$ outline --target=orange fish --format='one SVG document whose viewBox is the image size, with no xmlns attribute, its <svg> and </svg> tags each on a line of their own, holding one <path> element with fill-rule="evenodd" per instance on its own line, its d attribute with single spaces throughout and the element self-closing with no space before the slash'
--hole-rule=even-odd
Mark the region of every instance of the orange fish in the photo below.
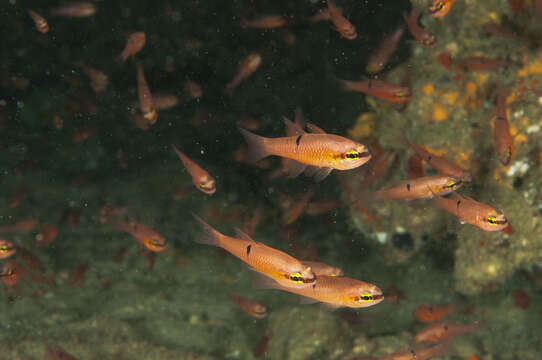
<svg viewBox="0 0 542 360">
<path fill-rule="evenodd" d="M 109 82 L 108 76 L 104 72 L 82 64 L 78 65 L 82 67 L 84 73 L 89 77 L 91 83 L 91 87 L 95 93 L 100 93 L 104 91 L 107 87 Z"/>
<path fill-rule="evenodd" d="M 1 280 L 6 287 L 11 287 L 17 284 L 22 274 L 22 268 L 20 264 L 15 260 L 8 260 L 3 266 L 0 272 L 0 276 Z"/>
<path fill-rule="evenodd" d="M 292 178 L 304 171 L 308 175 L 313 174 L 317 182 L 323 180 L 333 169 L 342 170 L 350 170 L 365 164 L 371 157 L 366 146 L 343 137 L 330 134 L 311 134 L 305 133 L 295 136 L 276 138 L 267 138 L 256 135 L 240 127 L 241 132 L 248 144 L 249 161 L 254 162 L 271 155 L 279 156 L 285 158 L 295 160 L 298 168 L 290 173 Z"/>
<path fill-rule="evenodd" d="M 177 96 L 170 94 L 158 93 L 160 94 L 155 94 L 153 95 L 153 99 L 154 105 L 156 110 L 164 110 L 172 108 L 178 105 L 179 103 L 179 99 Z"/>
<path fill-rule="evenodd" d="M 441 341 L 457 336 L 461 335 L 478 330 L 481 326 L 474 324 L 470 324 L 464 325 L 451 322 L 442 322 L 429 325 L 418 332 L 415 337 L 415 342 L 420 343 L 432 343 Z"/>
<path fill-rule="evenodd" d="M 305 297 L 301 300 L 305 303 L 310 303 L 321 302 L 333 309 L 341 307 L 360 308 L 373 306 L 381 302 L 384 298 L 382 291 L 374 285 L 358 280 L 346 277 L 328 276 L 318 276 L 317 280 L 312 286 L 305 288 L 287 288 L 269 278 L 261 279 L 261 287 L 287 291 Z"/>
<path fill-rule="evenodd" d="M 454 309 L 453 305 L 449 304 L 449 305 L 440 306 L 421 304 L 414 310 L 413 314 L 416 319 L 421 322 L 433 322 L 441 320 L 444 317 L 451 313 Z"/>
<path fill-rule="evenodd" d="M 302 260 L 302 264 L 306 266 L 310 266 L 313 272 L 317 277 L 322 276 L 344 276 L 344 273 L 342 269 L 321 262 L 313 261 L 308 261 Z"/>
<path fill-rule="evenodd" d="M 192 177 L 193 182 L 197 189 L 201 191 L 206 194 L 213 195 L 216 191 L 216 184 L 214 178 L 211 177 L 210 174 L 190 159 L 183 153 L 177 149 L 173 144 L 172 146 L 173 148 L 189 173 Z"/>
<path fill-rule="evenodd" d="M 251 75 L 258 69 L 262 62 L 262 56 L 257 53 L 252 53 L 245 58 L 239 63 L 236 74 L 232 80 L 226 85 L 226 90 L 229 94 L 236 88 L 238 87 L 240 83 L 246 79 Z"/>
<path fill-rule="evenodd" d="M 96 14 L 98 8 L 91 2 L 79 1 L 81 2 L 72 2 L 61 6 L 50 11 L 52 15 L 67 17 L 78 18 L 90 17 Z"/>
<path fill-rule="evenodd" d="M 54 225 L 42 225 L 39 233 L 35 236 L 37 246 L 39 247 L 48 245 L 55 239 L 58 234 L 58 230 L 56 226 Z"/>
<path fill-rule="evenodd" d="M 440 207 L 458 217 L 462 223 L 466 223 L 474 225 L 486 231 L 498 231 L 502 230 L 508 226 L 508 221 L 505 215 L 488 205 L 478 202 L 470 198 L 458 195 L 459 194 L 454 193 L 452 198 L 444 198 L 438 195 L 435 196 L 435 200 Z"/>
<path fill-rule="evenodd" d="M 409 101 L 410 97 L 410 88 L 403 86 L 394 84 L 377 79 L 369 79 L 365 80 L 357 81 L 339 80 L 339 81 L 344 91 L 352 91 L 359 92 L 392 102 L 400 102 L 400 103 Z"/>
<path fill-rule="evenodd" d="M 195 99 L 200 98 L 203 94 L 202 88 L 199 84 L 192 80 L 187 80 L 185 87 L 185 89 L 190 96 L 191 98 Z"/>
<path fill-rule="evenodd" d="M 440 356 L 445 355 L 449 352 L 448 348 L 450 344 L 445 343 L 423 348 L 410 348 L 403 350 L 397 351 L 392 354 L 377 358 L 377 360 L 428 360 Z"/>
<path fill-rule="evenodd" d="M 245 28 L 266 29 L 271 29 L 283 27 L 287 24 L 287 20 L 285 17 L 278 15 L 267 15 L 259 17 L 250 20 L 243 17 L 241 17 L 241 21 L 240 23 L 241 27 Z"/>
<path fill-rule="evenodd" d="M 506 108 L 506 91 L 499 85 L 498 90 L 497 102 L 495 112 L 494 129 L 493 133 L 495 150 L 501 163 L 506 166 L 510 163 L 513 153 L 513 141 L 510 132 L 510 128 L 507 117 Z"/>
<path fill-rule="evenodd" d="M 239 308 L 251 316 L 255 318 L 265 318 L 267 315 L 267 311 L 266 307 L 257 302 L 242 296 L 239 296 L 228 293 L 229 297 L 231 298 L 233 302 L 239 306 Z"/>
<path fill-rule="evenodd" d="M 293 203 L 290 207 L 286 209 L 282 216 L 282 221 L 283 225 L 289 225 L 293 223 L 303 214 L 308 203 L 314 192 L 314 189 L 311 187 L 295 201 Z"/>
<path fill-rule="evenodd" d="M 130 217 L 128 222 L 124 221 L 119 217 L 113 221 L 114 225 L 121 230 L 126 232 L 133 236 L 136 239 L 147 249 L 154 252 L 159 252 L 165 250 L 167 246 L 166 240 L 159 234 L 153 229 L 136 221 Z"/>
<path fill-rule="evenodd" d="M 151 126 L 157 121 L 158 114 L 156 110 L 154 105 L 153 98 L 148 85 L 145 78 L 142 65 L 138 63 L 137 66 L 137 76 L 138 92 L 140 109 L 143 116 Z"/>
<path fill-rule="evenodd" d="M 16 251 L 16 248 L 11 241 L 1 238 L 0 239 L 0 259 L 4 259 L 8 258 L 13 255 Z"/>
<path fill-rule="evenodd" d="M 437 18 L 444 17 L 451 9 L 455 1 L 456 0 L 433 0 L 429 7 L 429 12 L 432 17 Z"/>
<path fill-rule="evenodd" d="M 328 10 L 331 20 L 334 25 L 336 30 L 341 34 L 341 36 L 349 40 L 353 40 L 357 38 L 357 34 L 356 29 L 352 23 L 342 15 L 340 11 L 339 12 L 331 0 L 327 1 L 328 6 Z"/>
<path fill-rule="evenodd" d="M 128 35 L 125 47 L 122 52 L 118 57 L 118 61 L 122 63 L 126 62 L 126 60 L 138 53 L 144 46 L 146 42 L 146 34 L 143 32 L 135 32 Z"/>
<path fill-rule="evenodd" d="M 436 37 L 423 28 L 418 25 L 418 20 L 421 10 L 413 8 L 408 16 L 403 12 L 403 16 L 407 24 L 409 30 L 411 34 L 415 39 L 419 43 L 423 46 L 429 48 L 433 48 L 436 43 Z"/>
<path fill-rule="evenodd" d="M 459 166 L 452 162 L 448 160 L 430 152 L 421 146 L 415 144 L 406 139 L 407 142 L 421 159 L 442 175 L 446 175 L 458 178 L 465 183 L 471 183 L 472 179 L 471 174 Z"/>
<path fill-rule="evenodd" d="M 34 22 L 35 26 L 35 27 L 39 32 L 44 34 L 49 32 L 49 25 L 46 19 L 42 16 L 36 12 L 32 10 L 28 10 L 28 12 Z"/>
<path fill-rule="evenodd" d="M 402 25 L 397 28 L 393 33 L 383 38 L 383 39 L 375 50 L 371 54 L 369 57 L 368 62 L 366 67 L 366 71 L 371 74 L 375 74 L 380 72 L 386 65 L 396 50 L 399 42 L 404 32 L 404 26 Z"/>
<path fill-rule="evenodd" d="M 462 186 L 462 181 L 458 178 L 445 175 L 435 175 L 402 181 L 399 185 L 386 189 L 376 191 L 372 197 L 376 200 L 405 199 L 415 199 L 432 198 L 434 194 L 441 195 L 446 195 Z"/>
<path fill-rule="evenodd" d="M 316 278 L 310 267 L 302 265 L 300 261 L 281 251 L 270 247 L 262 243 L 255 241 L 238 229 L 237 234 L 238 238 L 229 237 L 217 231 L 196 215 L 193 216 L 199 223 L 203 230 L 203 236 L 196 240 L 199 243 L 220 247 L 232 254 L 249 265 L 251 269 L 268 277 L 275 280 L 282 286 L 289 289 L 294 288 L 311 288 L 316 282 Z"/>
</svg>

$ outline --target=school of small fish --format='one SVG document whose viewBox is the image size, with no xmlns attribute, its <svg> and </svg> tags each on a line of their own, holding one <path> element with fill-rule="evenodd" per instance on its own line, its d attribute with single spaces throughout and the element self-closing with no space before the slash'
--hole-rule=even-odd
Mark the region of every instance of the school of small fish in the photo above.
<svg viewBox="0 0 542 360">
<path fill-rule="evenodd" d="M 456 217 L 460 223 L 473 225 L 482 231 L 511 231 L 511 226 L 503 211 L 456 192 L 460 188 L 469 186 L 473 181 L 471 172 L 405 137 L 397 141 L 415 153 L 408 160 L 409 177 L 388 188 L 369 191 L 368 187 L 384 171 L 392 156 L 338 134 L 332 134 L 305 120 L 301 108 L 296 108 L 294 121 L 283 117 L 284 137 L 267 137 L 257 121 L 246 117 L 231 127 L 247 142 L 234 155 L 239 162 L 263 168 L 268 157 L 280 157 L 280 167 L 270 173 L 269 178 L 284 176 L 294 181 L 302 173 L 314 179 L 314 185 L 301 194 L 281 195 L 282 225 L 290 225 L 304 214 L 313 216 L 326 213 L 345 204 L 340 201 L 311 201 L 319 183 L 336 173 L 352 171 L 362 167 L 367 174 L 359 189 L 352 189 L 339 178 L 350 205 L 363 209 L 369 204 L 395 200 L 433 199 L 435 205 Z M 201 228 L 201 235 L 193 240 L 198 243 L 218 247 L 237 258 L 254 272 L 255 287 L 279 290 L 297 295 L 306 303 L 319 303 L 328 308 L 363 308 L 380 304 L 388 295 L 376 285 L 346 276 L 341 268 L 271 247 L 257 240 L 256 227 L 262 216 L 260 208 L 244 229 L 236 229 L 235 236 L 223 234 L 206 222 L 216 222 L 217 215 L 193 214 L 193 221 Z M 401 40 L 407 31 L 420 47 L 433 48 L 439 39 L 419 24 L 420 16 L 426 15 L 439 19 L 453 11 L 454 0 L 433 0 L 428 8 L 413 8 L 409 14 L 403 14 L 404 22 L 382 37 L 380 44 L 369 57 L 365 68 L 366 76 L 360 80 L 335 79 L 342 91 L 356 92 L 401 106 L 408 106 L 413 91 L 407 83 L 397 84 L 384 80 L 383 76 Z M 111 57 L 122 67 L 132 68 L 137 90 L 137 104 L 131 108 L 130 117 L 136 127 L 146 131 L 159 120 L 159 112 L 176 106 L 180 101 L 175 95 L 154 93 L 149 85 L 142 62 L 138 61 L 138 54 L 152 39 L 143 30 L 126 33 L 125 49 L 112 49 Z M 431 323 L 416 334 L 413 347 L 378 359 L 427 359 L 448 353 L 447 341 L 451 338 L 479 330 L 482 326 L 478 324 L 460 324 L 442 319 L 457 310 L 457 306 L 450 304 L 441 306 L 422 304 L 412 314 L 418 322 Z M 136 220 L 128 209 L 105 204 L 100 211 L 100 221 L 115 230 L 131 236 L 147 256 L 151 268 L 155 256 L 168 248 L 167 240 L 155 229 Z M 0 238 L 1 280 L 6 288 L 14 288 L 22 276 L 39 277 L 40 260 L 7 238 Z M 493 122 L 494 157 L 507 167 L 514 159 L 514 139 L 511 134 L 506 105 L 507 88 L 495 83 L 496 95 Z M 171 155 L 179 157 L 179 172 L 186 170 L 194 186 L 177 190 L 173 198 L 181 198 L 195 189 L 208 196 L 222 191 L 219 173 L 212 175 L 198 164 L 206 155 L 190 157 L 171 143 Z M 321 10 L 309 19 L 310 23 L 329 21 L 337 41 L 359 41 L 357 30 L 343 8 L 328 0 Z M 228 97 L 234 97 L 236 88 L 249 85 L 248 80 L 266 60 L 265 52 L 251 51 L 239 60 L 235 76 L 220 90 Z M 43 224 L 32 217 L 9 225 L 0 226 L 0 236 L 37 230 L 36 247 L 48 247 L 59 234 L 55 224 Z M 280 15 L 268 14 L 250 17 L 240 16 L 239 25 L 246 31 L 256 30 L 283 29 L 287 35 L 293 19 Z M 85 18 L 95 16 L 100 8 L 93 2 L 79 1 L 65 4 L 50 10 L 49 17 Z M 96 94 L 104 92 L 109 84 L 108 74 L 78 60 L 72 64 L 88 77 L 90 86 Z M 508 61 L 478 56 L 464 59 L 455 66 L 466 71 L 494 70 L 508 65 Z M 268 312 L 266 306 L 248 298 L 229 292 L 230 299 L 242 311 L 255 318 L 265 318 Z M 54 28 L 45 15 L 31 9 L 26 10 L 40 36 L 50 36 Z M 192 100 L 205 97 L 205 92 L 195 80 L 187 79 L 181 86 Z M 76 227 L 80 213 L 77 209 L 68 209 L 60 222 Z M 97 130 L 93 127 L 81 128 L 73 137 L 73 143 L 83 142 Z M 72 286 L 80 284 L 88 265 L 82 263 L 70 276 Z M 9 207 L 17 207 L 29 190 L 22 186 L 9 202 Z M 59 347 L 51 346 L 47 349 L 52 358 L 74 358 Z M 497 25 L 488 23 L 485 30 L 511 37 L 516 36 Z M 52 122 L 56 128 L 63 128 L 63 119 L 56 114 Z M 434 174 L 423 176 L 423 163 L 433 168 Z M 121 166 L 127 167 L 123 152 L 116 153 Z M 81 107 L 92 113 L 92 106 L 81 99 Z M 201 122 L 213 115 L 203 111 L 199 115 Z M 285 36 L 285 41 L 295 43 L 295 37 Z"/>
</svg>

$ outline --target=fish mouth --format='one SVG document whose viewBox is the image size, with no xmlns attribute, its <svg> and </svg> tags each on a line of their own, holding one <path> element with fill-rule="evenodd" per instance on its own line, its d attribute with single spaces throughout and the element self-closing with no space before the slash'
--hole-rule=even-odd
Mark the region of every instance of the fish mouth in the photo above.
<svg viewBox="0 0 542 360">
<path fill-rule="evenodd" d="M 374 294 L 372 295 L 373 301 L 382 301 L 384 298 L 384 294 L 382 293 L 377 293 L 379 294 Z"/>
<path fill-rule="evenodd" d="M 357 156 L 357 158 L 361 158 L 360 159 L 364 158 L 371 157 L 371 154 L 367 151 L 366 151 L 359 153 Z"/>
</svg>

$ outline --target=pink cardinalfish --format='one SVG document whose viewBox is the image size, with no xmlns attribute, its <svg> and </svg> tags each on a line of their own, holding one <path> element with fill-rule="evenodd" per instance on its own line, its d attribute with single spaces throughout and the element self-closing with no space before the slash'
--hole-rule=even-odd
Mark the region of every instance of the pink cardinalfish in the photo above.
<svg viewBox="0 0 542 360">
<path fill-rule="evenodd" d="M 249 147 L 249 161 L 254 162 L 272 155 L 294 160 L 298 163 L 297 169 L 291 172 L 293 178 L 304 171 L 308 175 L 314 174 L 316 181 L 322 181 L 333 169 L 342 170 L 350 170 L 365 164 L 371 157 L 366 146 L 341 136 L 323 133 L 303 133 L 298 135 L 276 138 L 267 138 L 256 135 L 244 129 L 239 128 Z M 316 127 L 311 127 L 312 131 L 322 131 Z"/>
<path fill-rule="evenodd" d="M 231 237 L 223 234 L 214 229 L 198 216 L 193 215 L 202 228 L 203 232 L 202 236 L 195 240 L 199 243 L 220 247 L 227 251 L 249 265 L 251 269 L 276 281 L 277 283 L 286 288 L 305 288 L 310 287 L 316 283 L 316 277 L 309 266 L 305 266 L 299 261 L 293 257 L 279 250 L 270 247 L 262 243 L 255 241 L 240 230 L 237 230 L 237 238 Z"/>
</svg>

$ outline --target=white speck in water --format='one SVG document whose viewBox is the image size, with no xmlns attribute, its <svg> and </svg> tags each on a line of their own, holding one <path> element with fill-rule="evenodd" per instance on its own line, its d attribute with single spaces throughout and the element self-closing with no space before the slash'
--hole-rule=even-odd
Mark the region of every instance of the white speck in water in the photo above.
<svg viewBox="0 0 542 360">
<path fill-rule="evenodd" d="M 385 244 L 387 241 L 387 237 L 388 237 L 387 233 L 383 232 L 377 232 L 376 235 L 377 241 L 382 244 Z"/>
</svg>

